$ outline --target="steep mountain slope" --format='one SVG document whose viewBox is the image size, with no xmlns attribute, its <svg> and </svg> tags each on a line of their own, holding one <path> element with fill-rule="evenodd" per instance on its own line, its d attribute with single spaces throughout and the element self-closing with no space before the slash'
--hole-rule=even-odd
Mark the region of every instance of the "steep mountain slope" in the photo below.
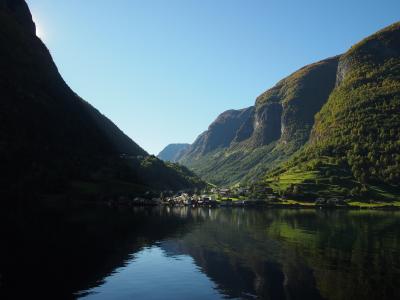
<svg viewBox="0 0 400 300">
<path fill-rule="evenodd" d="M 180 188 L 191 185 L 198 180 L 184 177 L 182 172 L 176 172 L 176 167 L 171 168 L 161 162 L 154 163 L 152 158 L 147 159 L 148 154 L 121 131 L 108 119 L 74 93 L 62 79 L 46 47 L 35 34 L 35 25 L 27 5 L 24 0 L 0 0 L 0 127 L 0 157 L 3 174 L 0 184 L 0 192 L 10 196 L 24 193 L 61 192 L 71 181 L 93 181 L 95 177 L 99 181 L 124 181 L 131 185 L 133 190 L 152 188 Z M 167 173 L 170 178 L 157 177 L 153 182 L 153 166 L 162 174 Z M 151 164 L 143 161 L 150 160 Z M 124 159 L 119 158 L 124 154 Z"/>
<path fill-rule="evenodd" d="M 254 112 L 254 108 L 252 107 L 240 110 L 228 110 L 219 115 L 215 121 L 209 126 L 208 130 L 202 133 L 196 140 L 185 155 L 187 157 L 191 157 L 195 158 L 206 154 L 220 148 L 225 148 L 229 146 L 236 137 L 238 130 L 243 127 L 245 123 Z"/>
<path fill-rule="evenodd" d="M 243 110 L 226 112 L 220 115 L 207 131 L 198 137 L 188 152 L 184 155 L 180 161 L 194 170 L 206 179 L 218 184 L 230 184 L 238 182 L 247 182 L 256 180 L 266 172 L 269 168 L 286 159 L 303 145 L 307 140 L 314 122 L 314 116 L 326 101 L 335 84 L 337 66 L 339 57 L 333 57 L 304 67 L 281 81 L 275 86 L 258 97 L 255 106 Z"/>
<path fill-rule="evenodd" d="M 392 25 L 367 38 L 354 46 L 340 58 L 335 89 L 330 96 L 328 101 L 317 115 L 309 143 L 296 157 L 270 174 L 269 183 L 289 194 L 295 189 L 299 193 L 313 195 L 324 193 L 331 195 L 350 195 L 354 196 L 391 199 L 399 196 L 400 166 L 400 22 Z"/>
<path fill-rule="evenodd" d="M 218 131 L 227 133 L 212 142 L 204 137 L 215 135 L 213 125 L 199 137 L 180 161 L 211 182 L 222 185 L 257 182 L 267 175 L 266 183 L 281 193 L 293 196 L 302 196 L 311 199 L 319 195 L 364 197 L 368 194 L 370 198 L 381 199 L 391 199 L 399 197 L 400 163 L 400 58 L 400 23 L 395 23 L 353 46 L 347 53 L 306 66 L 284 79 L 257 98 L 255 106 L 249 109 L 246 118 L 240 119 L 240 125 L 217 121 L 225 116 L 225 112 L 215 122 L 224 127 Z"/>
<path fill-rule="evenodd" d="M 180 143 L 182 144 L 169 144 L 156 156 L 160 159 L 165 161 L 176 162 L 182 157 L 189 148 L 191 144 Z"/>
</svg>

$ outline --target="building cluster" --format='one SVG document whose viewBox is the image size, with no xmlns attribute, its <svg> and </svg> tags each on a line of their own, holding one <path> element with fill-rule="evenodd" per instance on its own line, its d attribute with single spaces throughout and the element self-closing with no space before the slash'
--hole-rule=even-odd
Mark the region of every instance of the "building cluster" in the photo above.
<svg viewBox="0 0 400 300">
<path fill-rule="evenodd" d="M 205 194 L 201 195 L 193 194 L 195 195 L 190 195 L 187 193 L 178 193 L 177 195 L 161 199 L 164 204 L 167 204 L 173 206 L 208 206 L 212 207 L 218 205 L 218 201 L 211 195 L 207 195 Z"/>
<path fill-rule="evenodd" d="M 191 195 L 188 193 L 182 192 L 166 197 L 161 197 L 161 203 L 172 206 L 191 206 L 195 207 L 200 206 L 210 207 L 225 206 L 239 207 L 250 206 L 258 206 L 267 204 L 267 201 L 273 201 L 278 199 L 278 196 L 273 194 L 265 194 L 267 191 L 262 190 L 265 193 L 259 197 L 251 197 L 253 196 L 249 188 L 241 187 L 236 188 L 213 188 L 206 192 Z"/>
<path fill-rule="evenodd" d="M 143 197 L 118 197 L 109 201 L 110 206 L 120 205 L 131 206 L 155 206 L 159 205 L 178 206 L 201 207 L 233 207 L 256 206 L 266 205 L 267 204 L 279 200 L 279 196 L 275 194 L 267 188 L 263 187 L 262 189 L 258 188 L 237 187 L 231 188 L 219 188 L 215 187 L 208 190 L 204 190 L 199 192 L 179 191 L 181 192 L 165 191 L 160 194 L 148 191 Z"/>
</svg>

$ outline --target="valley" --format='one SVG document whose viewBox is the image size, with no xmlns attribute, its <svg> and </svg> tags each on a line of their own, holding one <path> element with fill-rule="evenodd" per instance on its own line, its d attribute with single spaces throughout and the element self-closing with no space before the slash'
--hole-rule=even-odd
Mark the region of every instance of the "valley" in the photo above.
<svg viewBox="0 0 400 300">
<path fill-rule="evenodd" d="M 400 109 L 400 23 L 395 23 L 368 37 L 352 47 L 346 53 L 304 67 L 282 80 L 257 98 L 254 106 L 240 110 L 229 110 L 221 114 L 195 141 L 184 153 L 180 152 L 177 162 L 186 166 L 208 182 L 220 186 L 242 186 L 264 185 L 280 195 L 301 201 L 314 201 L 320 197 L 351 198 L 361 202 L 369 201 L 388 202 L 400 200 L 400 120 L 398 116 Z"/>
</svg>

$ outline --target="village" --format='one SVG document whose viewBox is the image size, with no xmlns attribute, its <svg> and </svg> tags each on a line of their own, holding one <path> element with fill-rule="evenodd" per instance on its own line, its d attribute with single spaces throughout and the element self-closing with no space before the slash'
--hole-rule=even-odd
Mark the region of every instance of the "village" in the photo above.
<svg viewBox="0 0 400 300">
<path fill-rule="evenodd" d="M 192 192 L 188 191 L 178 191 L 180 192 L 166 191 L 162 192 L 159 197 L 147 195 L 147 197 L 138 197 L 134 198 L 131 204 L 136 205 L 157 205 L 180 206 L 203 207 L 230 207 L 261 206 L 275 202 L 279 202 L 280 198 L 279 195 L 275 194 L 271 189 L 265 188 L 261 191 L 260 190 L 255 193 L 248 188 L 244 187 L 232 188 L 221 188 L 213 187 L 213 188 L 206 190 Z"/>
<path fill-rule="evenodd" d="M 148 191 L 143 196 L 137 197 L 131 197 L 123 196 L 108 198 L 106 201 L 110 207 L 119 206 L 158 206 L 181 207 L 205 207 L 209 208 L 224 207 L 284 207 L 321 208 L 346 207 L 351 200 L 342 198 L 326 198 L 320 197 L 312 201 L 307 201 L 300 204 L 291 194 L 279 194 L 269 187 L 264 185 L 253 185 L 250 187 L 242 187 L 238 186 L 229 188 L 223 187 L 209 187 L 203 190 L 197 190 L 193 191 L 185 190 L 177 192 L 167 190 L 159 193 Z"/>
</svg>

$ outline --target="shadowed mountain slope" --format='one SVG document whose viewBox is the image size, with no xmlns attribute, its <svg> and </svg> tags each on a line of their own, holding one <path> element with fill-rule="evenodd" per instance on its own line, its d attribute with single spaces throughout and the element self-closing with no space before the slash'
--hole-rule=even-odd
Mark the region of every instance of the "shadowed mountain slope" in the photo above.
<svg viewBox="0 0 400 300">
<path fill-rule="evenodd" d="M 192 186 L 197 179 L 186 178 L 188 171 L 177 172 L 177 167 L 172 167 L 152 158 L 105 116 L 74 93 L 63 80 L 56 67 L 47 48 L 35 34 L 35 24 L 24 0 L 0 0 L 0 129 L 0 154 L 3 173 L 3 179 L 0 184 L 0 191 L 8 195 L 16 195 L 22 193 L 62 192 L 69 188 L 71 182 L 90 182 L 93 191 L 93 184 L 97 185 L 112 181 L 125 182 L 134 191 L 156 188 L 165 188 L 178 189 Z M 166 174 L 169 178 L 155 177 L 155 173 Z"/>
</svg>

